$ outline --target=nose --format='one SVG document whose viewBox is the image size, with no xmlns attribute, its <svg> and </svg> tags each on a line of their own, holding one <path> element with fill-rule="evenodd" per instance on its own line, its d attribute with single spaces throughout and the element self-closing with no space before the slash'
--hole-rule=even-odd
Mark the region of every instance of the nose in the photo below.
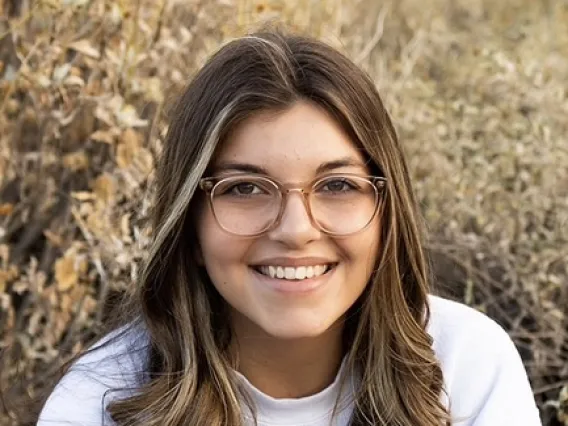
<svg viewBox="0 0 568 426">
<path fill-rule="evenodd" d="M 290 191 L 284 202 L 283 211 L 279 223 L 268 233 L 268 237 L 272 240 L 280 242 L 292 249 L 297 249 L 302 247 L 308 243 L 321 237 L 321 231 L 312 223 L 305 198 L 300 192 Z"/>
</svg>

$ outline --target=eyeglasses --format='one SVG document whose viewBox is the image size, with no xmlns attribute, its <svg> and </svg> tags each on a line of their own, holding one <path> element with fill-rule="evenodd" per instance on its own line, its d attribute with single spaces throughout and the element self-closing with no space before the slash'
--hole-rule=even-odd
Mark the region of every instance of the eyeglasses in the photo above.
<svg viewBox="0 0 568 426">
<path fill-rule="evenodd" d="M 199 185 L 202 190 L 209 194 L 209 200 L 214 216 L 220 227 L 230 234 L 249 237 L 258 236 L 274 228 L 282 217 L 286 199 L 291 192 L 297 192 L 301 194 L 312 224 L 324 233 L 336 236 L 345 236 L 361 231 L 370 224 L 377 212 L 380 198 L 386 188 L 386 177 L 364 176 L 352 174 L 332 174 L 314 180 L 304 187 L 291 187 L 264 176 L 243 174 L 225 177 L 208 177 L 200 180 Z"/>
</svg>

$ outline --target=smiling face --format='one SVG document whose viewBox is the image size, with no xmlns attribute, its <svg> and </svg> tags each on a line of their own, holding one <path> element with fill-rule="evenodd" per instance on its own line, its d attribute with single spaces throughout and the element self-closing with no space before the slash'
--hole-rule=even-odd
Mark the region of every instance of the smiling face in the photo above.
<svg viewBox="0 0 568 426">
<path fill-rule="evenodd" d="M 228 233 L 219 226 L 209 203 L 203 203 L 197 219 L 197 231 L 203 263 L 214 286 L 230 306 L 237 331 L 258 335 L 263 334 L 282 339 L 312 337 L 320 335 L 341 319 L 363 291 L 372 272 L 379 248 L 379 217 L 375 216 L 371 223 L 360 232 L 345 237 L 334 237 L 319 230 L 311 220 L 301 195 L 292 191 L 286 200 L 280 221 L 267 232 L 255 237 L 242 237 Z M 287 185 L 300 186 L 331 173 L 352 174 L 363 177 L 370 174 L 361 153 L 336 122 L 321 108 L 306 102 L 299 102 L 283 112 L 258 114 L 239 125 L 224 143 L 212 166 L 213 177 L 244 175 L 243 167 L 250 170 L 263 170 L 269 178 Z M 246 185 L 238 188 L 239 193 L 255 191 Z"/>
</svg>

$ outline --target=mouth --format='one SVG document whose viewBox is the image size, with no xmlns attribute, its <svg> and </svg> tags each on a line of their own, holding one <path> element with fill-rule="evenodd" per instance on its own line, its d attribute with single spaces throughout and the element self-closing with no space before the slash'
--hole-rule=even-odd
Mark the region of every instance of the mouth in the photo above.
<svg viewBox="0 0 568 426">
<path fill-rule="evenodd" d="M 302 281 L 320 277 L 321 276 L 328 274 L 339 264 L 337 263 L 328 263 L 326 264 L 312 265 L 295 267 L 275 265 L 265 265 L 251 266 L 256 272 L 269 278 L 288 281 Z"/>
</svg>

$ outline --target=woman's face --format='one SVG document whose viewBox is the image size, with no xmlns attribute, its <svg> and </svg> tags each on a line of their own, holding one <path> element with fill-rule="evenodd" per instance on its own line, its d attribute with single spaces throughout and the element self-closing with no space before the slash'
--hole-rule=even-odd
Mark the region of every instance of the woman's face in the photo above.
<svg viewBox="0 0 568 426">
<path fill-rule="evenodd" d="M 377 215 L 364 230 L 346 237 L 335 237 L 323 233 L 311 223 L 306 207 L 300 194 L 293 191 L 287 198 L 280 222 L 267 233 L 256 237 L 241 237 L 227 233 L 219 226 L 208 203 L 203 203 L 198 218 L 197 228 L 202 260 L 214 286 L 230 306 L 234 321 L 249 334 L 264 334 L 283 339 L 319 336 L 340 319 L 361 294 L 369 280 L 379 249 L 379 219 Z M 242 123 L 224 143 L 212 167 L 214 177 L 245 173 L 230 166 L 238 163 L 264 170 L 269 177 L 286 184 L 303 184 L 319 177 L 318 168 L 348 159 L 350 164 L 327 170 L 326 173 L 351 173 L 366 177 L 370 172 L 361 153 L 336 122 L 321 109 L 306 102 L 299 102 L 284 112 L 259 114 Z M 332 269 L 322 275 L 304 280 L 280 278 L 267 276 L 271 266 L 273 274 L 279 267 L 290 276 L 291 267 L 305 267 L 300 274 L 309 271 L 315 273 L 332 264 Z"/>
</svg>

